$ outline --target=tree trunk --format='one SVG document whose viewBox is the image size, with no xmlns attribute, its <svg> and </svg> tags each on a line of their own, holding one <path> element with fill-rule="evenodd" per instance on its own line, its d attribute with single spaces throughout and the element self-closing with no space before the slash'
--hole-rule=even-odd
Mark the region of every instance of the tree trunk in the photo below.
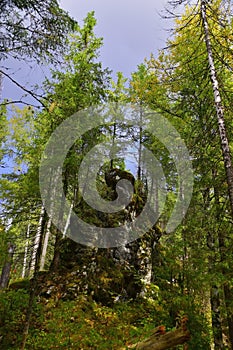
<svg viewBox="0 0 233 350">
<path fill-rule="evenodd" d="M 50 233 L 50 232 L 52 221 L 51 217 L 50 217 L 47 223 L 46 231 L 44 239 L 42 252 L 41 256 L 40 267 L 41 272 L 44 268 L 45 262 L 47 252 L 48 244 Z"/>
<path fill-rule="evenodd" d="M 76 189 L 74 192 L 74 198 L 71 203 L 70 206 L 69 212 L 68 215 L 65 226 L 62 236 L 64 240 L 65 236 L 66 237 L 69 226 L 70 225 L 70 221 L 72 213 L 76 199 L 76 195 L 77 191 Z"/>
<path fill-rule="evenodd" d="M 113 128 L 112 144 L 112 146 L 113 150 L 115 146 L 116 131 L 116 123 L 114 123 Z M 111 159 L 110 162 L 110 169 L 113 169 L 114 167 L 114 159 Z"/>
<path fill-rule="evenodd" d="M 214 349 L 217 350 L 222 350 L 225 348 L 223 342 L 222 330 L 220 312 L 220 303 L 219 288 L 216 286 L 212 286 L 211 289 L 211 297 L 210 295 L 211 301 L 212 321 L 213 334 L 214 338 Z"/>
<path fill-rule="evenodd" d="M 3 267 L 1 276 L 0 281 L 0 289 L 3 289 L 8 287 L 9 282 L 10 278 L 10 274 L 13 257 L 14 253 L 15 247 L 14 245 L 10 243 L 8 246 L 8 255 L 5 263 Z"/>
<path fill-rule="evenodd" d="M 231 344 L 231 349 L 233 349 L 233 321 L 232 306 L 233 294 L 232 290 L 229 285 L 227 279 L 228 272 L 225 267 L 227 262 L 229 258 L 226 255 L 226 240 L 225 231 L 219 228 L 218 231 L 218 243 L 220 256 L 222 267 L 222 275 L 225 277 L 226 281 L 223 286 L 224 295 L 225 303 L 227 318 L 228 330 L 229 336 L 229 340 Z M 216 213 L 216 217 L 218 222 L 221 222 L 221 218 L 220 213 L 221 209 L 220 206 L 220 202 L 218 189 L 215 185 L 214 190 L 215 203 L 217 212 Z M 214 169 L 212 172 L 213 179 L 214 181 L 217 176 L 217 171 Z"/>
<path fill-rule="evenodd" d="M 57 271 L 60 263 L 60 251 L 61 251 L 64 240 L 66 237 L 67 232 L 70 224 L 70 220 L 73 208 L 75 203 L 77 190 L 75 188 L 74 194 L 74 198 L 71 203 L 70 208 L 67 219 L 66 224 L 64 230 L 65 231 L 61 233 L 59 230 L 60 229 L 56 229 L 55 239 L 55 243 L 53 259 L 50 266 L 50 270 L 55 271 Z M 60 212 L 59 215 L 62 220 L 63 214 L 63 206 L 61 202 Z"/>
<path fill-rule="evenodd" d="M 190 340 L 190 333 L 189 331 L 185 329 L 180 328 L 173 331 L 171 331 L 161 335 L 156 334 L 156 333 L 151 336 L 147 339 L 135 345 L 129 347 L 127 348 L 138 350 L 164 350 L 174 348 L 175 346 L 183 344 Z"/>
<path fill-rule="evenodd" d="M 232 287 L 231 289 L 229 285 L 227 282 L 224 286 L 225 305 L 226 305 L 227 314 L 228 332 L 230 344 L 230 349 L 233 350 L 233 319 L 232 300 Z"/>
<path fill-rule="evenodd" d="M 27 262 L 28 248 L 29 244 L 30 228 L 30 224 L 29 222 L 27 229 L 26 236 L 26 240 L 24 252 L 23 266 L 22 273 L 22 278 L 26 278 L 24 277 L 28 274 L 26 274 L 27 266 Z"/>
<path fill-rule="evenodd" d="M 224 116 L 224 109 L 222 103 L 216 71 L 214 61 L 211 42 L 210 38 L 209 29 L 207 18 L 206 7 L 206 0 L 201 0 L 201 14 L 204 32 L 205 37 L 205 41 L 209 64 L 210 74 L 214 96 L 215 105 L 217 116 L 221 146 L 226 176 L 228 187 L 228 191 L 230 203 L 231 213 L 233 219 L 233 169 L 231 159 L 230 149 L 227 135 L 226 130 Z M 231 349 L 233 350 L 233 316 L 231 308 L 231 303 L 233 299 L 233 293 L 227 282 L 224 287 L 225 298 L 227 313 L 228 324 L 229 334 L 229 338 L 231 345 Z M 225 244 L 225 242 L 222 243 Z"/>
<path fill-rule="evenodd" d="M 214 345 L 214 350 L 220 350 L 224 349 L 223 341 L 222 326 L 220 308 L 221 305 L 220 300 L 220 296 L 219 294 L 220 290 L 219 286 L 215 285 L 214 280 L 210 288 L 210 294 L 211 314 L 213 335 Z M 219 254 L 219 250 L 217 247 L 217 236 L 215 231 L 211 227 L 207 234 L 207 246 L 210 252 L 208 255 L 209 268 L 209 272 L 212 276 L 216 268 L 216 258 Z M 210 188 L 208 188 L 203 191 L 203 207 L 207 216 L 210 211 L 211 207 L 211 201 Z M 216 213 L 216 218 L 217 222 L 220 222 L 219 207 L 219 196 L 218 189 L 214 185 L 214 193 Z M 212 169 L 212 178 L 214 184 L 217 173 L 215 169 Z"/>
<path fill-rule="evenodd" d="M 139 141 L 138 158 L 138 164 L 137 175 L 137 179 L 140 180 L 142 179 L 142 133 L 142 115 L 142 104 L 140 101 L 140 119 L 139 136 Z"/>
<path fill-rule="evenodd" d="M 206 9 L 206 0 L 201 0 L 201 12 L 202 20 L 204 31 L 206 48 L 208 57 L 209 64 L 210 74 L 214 96 L 215 108 L 216 108 L 220 139 L 223 158 L 225 168 L 228 187 L 228 191 L 230 202 L 232 219 L 233 217 L 233 169 L 232 164 L 229 144 L 227 135 L 226 130 L 224 116 L 224 110 L 220 93 L 218 80 L 216 72 L 211 43 L 207 18 Z"/>
<path fill-rule="evenodd" d="M 55 245 L 54 250 L 53 259 L 50 266 L 50 270 L 53 271 L 57 271 L 60 264 L 60 252 L 62 248 L 62 243 L 64 240 L 62 239 L 62 235 L 58 229 L 56 229 L 55 237 Z"/>
<path fill-rule="evenodd" d="M 38 292 L 38 280 L 40 268 L 40 262 L 42 251 L 42 247 L 44 235 L 45 219 L 45 210 L 43 210 L 44 207 L 42 206 L 40 219 L 39 220 L 38 228 L 40 228 L 40 232 L 37 250 L 36 249 L 36 254 L 34 264 L 34 276 L 32 280 L 31 281 L 30 290 L 29 301 L 25 319 L 25 323 L 24 325 L 22 341 L 20 350 L 24 350 L 25 348 L 29 330 L 31 318 L 33 311 L 33 306 L 35 298 Z"/>
<path fill-rule="evenodd" d="M 44 269 L 46 257 L 51 230 L 53 214 L 54 214 L 54 204 L 55 206 L 54 200 L 57 189 L 58 173 L 56 172 L 53 177 L 50 173 L 50 187 L 48 196 L 49 196 L 51 200 L 49 217 L 48 219 L 45 236 L 44 238 L 42 251 L 40 265 L 40 270 L 42 271 Z"/>
<path fill-rule="evenodd" d="M 33 273 L 35 269 L 36 259 L 36 257 L 40 241 L 41 240 L 42 228 L 45 215 L 45 209 L 44 205 L 42 205 L 40 215 L 39 221 L 35 238 L 34 243 L 33 250 L 30 267 L 30 273 Z"/>
<path fill-rule="evenodd" d="M 229 349 L 233 350 L 233 313 L 232 309 L 233 291 L 231 286 L 230 288 L 229 282 L 226 280 L 223 287 L 224 293 L 225 304 L 227 317 L 228 331 L 230 346 L 231 346 Z M 222 272 L 224 277 L 226 278 L 227 274 L 227 272 L 224 264 L 227 260 L 226 253 L 226 247 L 224 234 L 219 230 L 218 235 L 220 254 L 222 264 L 223 262 Z"/>
<path fill-rule="evenodd" d="M 218 229 L 218 242 L 221 262 L 222 264 L 222 273 L 226 280 L 226 281 L 223 286 L 225 305 L 226 309 L 227 317 L 228 330 L 229 340 L 231 344 L 231 349 L 233 349 L 233 319 L 232 308 L 233 292 L 228 283 L 227 278 L 228 271 L 225 268 L 227 260 L 228 259 L 226 255 L 226 242 L 225 231 Z M 218 190 L 215 186 L 214 188 L 215 202 L 216 202 L 217 210 L 217 219 L 219 223 L 221 221 L 220 212 L 220 203 Z M 217 172 L 213 170 L 213 176 L 217 176 Z"/>
</svg>

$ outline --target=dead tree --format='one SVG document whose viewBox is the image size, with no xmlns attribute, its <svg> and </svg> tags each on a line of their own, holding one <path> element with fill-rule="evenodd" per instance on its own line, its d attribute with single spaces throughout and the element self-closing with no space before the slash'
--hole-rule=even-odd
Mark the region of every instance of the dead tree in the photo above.
<svg viewBox="0 0 233 350">
<path fill-rule="evenodd" d="M 168 333 L 162 332 L 160 333 L 156 330 L 150 337 L 143 341 L 129 347 L 128 348 L 136 350 L 164 350 L 171 349 L 178 345 L 181 345 L 185 343 L 190 340 L 190 333 L 185 326 L 177 329 L 176 330 L 167 332 Z"/>
</svg>

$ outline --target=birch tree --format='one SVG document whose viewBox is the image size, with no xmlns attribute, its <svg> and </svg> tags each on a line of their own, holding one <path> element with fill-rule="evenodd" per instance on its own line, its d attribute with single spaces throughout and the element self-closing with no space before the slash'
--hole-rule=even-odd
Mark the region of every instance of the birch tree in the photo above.
<svg viewBox="0 0 233 350">
<path fill-rule="evenodd" d="M 222 345 L 221 323 L 219 301 L 222 306 L 223 300 L 216 299 L 221 295 L 221 289 L 224 290 L 226 307 L 229 338 L 232 344 L 232 304 L 233 296 L 229 281 L 233 276 L 228 266 L 232 252 L 230 248 L 232 244 L 231 228 L 232 206 L 231 199 L 232 171 L 229 136 L 232 131 L 232 86 L 231 82 L 232 58 L 231 52 L 232 30 L 229 7 L 224 7 L 222 1 L 200 1 L 194 6 L 187 7 L 184 16 L 176 19 L 176 24 L 174 30 L 174 38 L 168 42 L 167 50 L 161 52 L 158 61 L 152 57 L 148 62 L 155 83 L 148 85 L 147 101 L 152 105 L 159 107 L 159 100 L 160 92 L 165 88 L 164 95 L 168 98 L 163 100 L 161 111 L 166 113 L 186 140 L 193 160 L 196 179 L 196 187 L 194 191 L 193 206 L 196 202 L 196 208 L 191 205 L 185 225 L 198 236 L 198 231 L 194 230 L 194 226 L 198 225 L 207 239 L 210 234 L 216 245 L 205 252 L 198 252 L 204 258 L 203 253 L 209 256 L 211 264 L 210 282 L 213 325 L 216 349 L 221 349 Z M 190 249 L 194 243 L 189 233 L 185 240 L 189 250 L 188 266 L 192 264 L 190 258 Z M 210 192 L 208 208 L 204 209 L 205 205 L 204 197 Z M 177 6 L 181 1 L 171 1 L 172 5 Z M 186 283 L 190 284 L 190 277 L 186 274 Z M 221 262 L 216 264 L 219 254 L 221 254 Z M 218 191 L 219 204 L 217 202 L 216 187 Z M 200 276 L 204 265 L 199 267 Z M 203 193 L 203 198 L 199 197 L 198 192 Z M 186 120 L 186 126 L 181 122 Z M 216 270 L 221 271 L 217 276 Z M 191 214 L 197 216 L 192 218 Z M 219 215 L 214 216 L 218 211 Z"/>
<path fill-rule="evenodd" d="M 201 15 L 204 34 L 204 38 L 205 42 L 209 65 L 209 73 L 211 79 L 217 118 L 219 130 L 219 134 L 221 142 L 221 146 L 228 186 L 229 200 L 230 200 L 232 220 L 233 218 L 233 174 L 232 159 L 225 122 L 224 113 L 224 108 L 221 97 L 218 78 L 213 55 L 213 51 L 212 46 L 209 29 L 207 13 L 207 6 L 211 2 L 204 0 L 202 0 L 200 5 L 201 7 Z"/>
</svg>

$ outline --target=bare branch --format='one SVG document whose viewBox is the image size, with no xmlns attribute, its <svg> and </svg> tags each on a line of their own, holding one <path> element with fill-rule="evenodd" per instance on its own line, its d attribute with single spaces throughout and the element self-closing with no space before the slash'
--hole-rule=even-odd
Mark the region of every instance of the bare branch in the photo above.
<svg viewBox="0 0 233 350">
<path fill-rule="evenodd" d="M 33 91 L 30 90 L 21 85 L 21 84 L 14 79 L 8 74 L 2 70 L 0 70 L 0 74 L 4 75 L 6 77 L 17 86 L 31 96 L 44 107 L 46 108 L 46 106 L 41 99 L 44 98 L 43 96 L 33 92 Z"/>
</svg>

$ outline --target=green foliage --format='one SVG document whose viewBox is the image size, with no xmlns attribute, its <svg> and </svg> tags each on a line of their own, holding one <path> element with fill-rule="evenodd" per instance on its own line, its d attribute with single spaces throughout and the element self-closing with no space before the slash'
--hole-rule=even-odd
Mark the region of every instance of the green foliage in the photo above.
<svg viewBox="0 0 233 350">
<path fill-rule="evenodd" d="M 0 59 L 4 59 L 10 56 L 19 60 L 31 57 L 35 58 L 39 63 L 44 58 L 55 61 L 55 50 L 60 52 L 64 50 L 68 33 L 74 29 L 75 23 L 66 12 L 59 7 L 57 0 L 47 0 L 42 2 L 37 0 L 26 0 L 8 1 L 2 0 L 0 6 L 1 41 L 0 50 Z"/>
<path fill-rule="evenodd" d="M 232 230 L 229 215 L 227 188 L 219 144 L 211 84 L 208 73 L 208 63 L 199 20 L 196 16 L 190 17 L 191 8 L 187 8 L 183 18 L 176 22 L 175 36 L 169 43 L 168 50 L 160 53 L 158 59 L 152 57 L 138 68 L 132 75 L 129 90 L 125 86 L 126 80 L 120 72 L 110 88 L 110 71 L 103 68 L 98 56 L 103 40 L 95 35 L 96 20 L 93 12 L 88 14 L 82 27 L 77 25 L 69 40 L 62 68 L 53 72 L 51 80 L 45 82 L 46 97 L 44 110 L 36 113 L 28 107 L 20 111 L 16 109 L 10 121 L 11 143 L 8 143 L 8 155 L 13 154 L 19 172 L 6 175 L 1 181 L 1 204 L 5 211 L 5 220 L 11 223 L 6 235 L 4 224 L 0 228 L 0 267 L 4 262 L 7 237 L 13 238 L 17 245 L 17 264 L 22 268 L 22 255 L 27 227 L 31 224 L 30 239 L 35 236 L 41 203 L 38 184 L 38 167 L 41 155 L 49 136 L 61 122 L 77 111 L 107 100 L 113 101 L 112 113 L 116 112 L 118 103 L 128 101 L 147 106 L 163 114 L 177 129 L 189 148 L 193 160 L 195 183 L 193 198 L 186 217 L 174 233 L 167 235 L 155 230 L 148 233 L 146 238 L 156 237 L 151 245 L 152 256 L 148 256 L 147 243 L 143 238 L 135 243 L 142 247 L 141 255 L 130 264 L 126 261 L 122 269 L 107 256 L 109 252 L 99 250 L 100 254 L 64 239 L 60 247 L 61 270 L 56 274 L 48 272 L 40 276 L 41 295 L 34 304 L 33 316 L 27 343 L 28 349 L 118 349 L 146 338 L 154 327 L 163 323 L 171 331 L 183 316 L 187 315 L 192 336 L 189 345 L 189 350 L 204 349 L 209 350 L 211 343 L 211 309 L 209 292 L 214 283 L 221 291 L 221 314 L 225 323 L 228 316 L 224 302 L 228 302 L 232 311 L 232 300 L 224 300 L 223 291 L 227 281 L 232 288 Z M 20 54 L 40 57 L 43 49 L 48 56 L 55 47 L 55 42 L 67 19 L 69 24 L 57 44 L 62 44 L 69 29 L 73 28 L 73 22 L 59 9 L 56 1 L 40 3 L 36 1 L 15 1 L 4 2 L 0 19 L 8 8 L 14 10 L 8 14 L 6 28 L 10 26 L 15 30 L 15 43 L 25 43 L 32 39 L 32 46 L 19 47 L 15 52 L 16 58 Z M 87 222 L 99 226 L 113 227 L 126 217 L 105 216 L 96 212 L 83 202 L 78 192 L 77 167 L 90 149 L 96 144 L 104 140 L 107 133 L 113 145 L 117 146 L 117 136 L 124 133 L 129 140 L 133 128 L 126 131 L 125 126 L 113 124 L 107 127 L 102 126 L 84 134 L 72 147 L 66 157 L 63 168 L 63 176 L 67 198 L 71 201 L 78 216 Z M 0 347 L 4 350 L 19 348 L 27 306 L 29 281 L 23 280 L 11 284 L 9 292 L 0 293 Z M 232 22 L 224 22 L 226 26 L 219 26 L 214 13 L 219 13 L 219 1 L 214 1 L 209 23 L 215 47 L 215 56 L 226 113 L 226 122 L 228 129 L 232 133 L 232 78 L 227 65 L 232 64 L 232 56 L 227 43 L 232 37 Z M 151 150 L 162 165 L 166 179 L 167 199 L 165 209 L 159 221 L 162 225 L 167 222 L 175 204 L 178 182 L 175 165 L 163 143 L 140 130 L 135 137 L 137 142 Z M 123 159 L 116 159 L 112 162 L 104 164 L 97 177 L 97 188 L 104 199 L 115 198 L 116 180 L 110 186 L 104 180 L 104 172 L 117 166 L 119 173 L 126 173 Z M 35 37 L 19 26 L 21 15 L 25 10 L 27 21 L 31 9 L 42 9 L 42 21 L 50 14 L 46 25 L 56 24 L 51 32 L 33 17 L 40 30 Z M 140 213 L 146 201 L 147 191 L 143 191 L 143 178 L 138 177 L 134 184 L 135 192 L 131 201 L 136 213 Z M 147 259 L 152 261 L 152 283 L 146 286 L 141 285 L 140 264 Z M 0 161 L 5 153 L 6 109 L 2 107 L 0 127 Z M 14 50 L 13 40 L 9 48 L 2 46 L 2 57 L 6 57 L 9 49 Z M 125 303 L 118 302 L 124 299 L 124 291 L 129 297 Z M 155 206 L 159 204 L 159 195 L 155 195 Z M 54 22 L 58 15 L 63 17 L 61 22 Z M 144 286 L 144 296 L 137 297 Z M 45 32 L 45 40 L 41 40 L 41 31 Z M 54 245 L 50 241 L 51 251 Z"/>
<path fill-rule="evenodd" d="M 189 344 L 191 350 L 201 349 L 209 350 L 210 330 L 206 317 L 198 312 L 198 305 L 192 302 L 188 296 L 174 297 L 174 294 L 166 295 L 153 284 L 148 288 L 145 298 L 140 298 L 132 302 L 122 303 L 118 302 L 111 306 L 105 306 L 92 300 L 91 296 L 79 295 L 73 300 L 60 300 L 58 303 L 56 297 L 49 299 L 42 297 L 34 305 L 33 317 L 26 348 L 31 350 L 46 349 L 73 349 L 77 350 L 100 349 L 123 349 L 130 345 L 146 338 L 152 333 L 154 328 L 162 324 L 166 325 L 167 331 L 175 329 L 174 319 L 170 310 L 177 311 L 176 320 L 187 314 L 189 319 L 188 326 L 193 336 Z M 24 288 L 12 291 L 1 293 L 0 304 L 0 332 L 2 336 L 0 343 L 2 350 L 19 349 L 22 333 L 22 323 L 24 319 L 29 296 Z"/>
<path fill-rule="evenodd" d="M 30 280 L 26 279 L 20 279 L 18 280 L 13 280 L 15 281 L 11 283 L 9 287 L 10 290 L 16 290 L 14 291 L 22 290 L 29 291 L 30 287 Z"/>
<path fill-rule="evenodd" d="M 47 96 L 46 103 L 48 108 L 39 112 L 33 110 L 30 106 L 20 109 L 16 107 L 12 108 L 9 126 L 10 134 L 7 145 L 7 156 L 16 165 L 13 173 L 4 175 L 0 182 L 1 190 L 0 198 L 4 209 L 6 219 L 11 221 L 9 235 L 17 245 L 18 263 L 21 270 L 27 229 L 30 227 L 29 239 L 33 242 L 40 214 L 41 201 L 39 187 L 38 171 L 40 163 L 40 159 L 46 143 L 51 134 L 60 122 L 79 110 L 102 101 L 107 96 L 109 77 L 109 71 L 102 68 L 102 64 L 98 60 L 99 50 L 102 44 L 102 39 L 96 37 L 94 31 L 96 20 L 93 12 L 87 15 L 83 27 L 77 25 L 67 44 L 66 53 L 62 70 L 53 72 L 53 79 L 45 84 Z M 83 140 L 78 141 L 70 151 L 64 164 L 64 178 L 68 185 L 68 197 L 72 202 L 74 193 L 73 188 L 77 186 L 76 179 L 77 166 L 81 161 L 84 155 L 83 150 L 93 144 L 95 138 L 100 139 L 100 133 L 98 129 L 83 136 Z M 4 124 L 5 114 L 0 125 L 0 142 Z M 7 109 L 2 107 L 2 113 Z M 29 246 L 28 254 L 32 251 Z"/>
<path fill-rule="evenodd" d="M 45 85 L 47 92 L 47 99 L 50 101 L 49 112 L 47 111 L 45 116 L 48 120 L 48 113 L 50 116 L 52 128 L 51 132 L 61 120 L 63 120 L 79 110 L 97 104 L 105 99 L 107 95 L 107 90 L 110 78 L 110 73 L 109 69 L 104 69 L 98 58 L 100 49 L 103 44 L 102 38 L 96 37 L 95 32 L 96 20 L 94 16 L 94 12 L 89 12 L 84 20 L 83 27 L 77 26 L 75 32 L 70 36 L 66 54 L 64 58 L 64 62 L 62 68 L 58 71 L 52 71 L 53 80 L 47 81 Z"/>
<path fill-rule="evenodd" d="M 15 291 L 8 291 L 0 293 L 0 330 L 1 338 L 0 343 L 1 349 L 6 350 L 11 348 L 16 349 L 18 348 L 21 339 L 25 317 L 26 307 L 27 309 L 29 296 L 25 289 L 20 288 L 19 290 Z M 35 313 L 33 317 L 33 322 L 35 322 L 35 326 L 39 324 L 41 318 L 42 320 L 44 314 L 40 313 L 40 308 L 39 304 L 34 304 Z"/>
<path fill-rule="evenodd" d="M 158 317 L 160 309 L 156 310 L 155 304 L 152 305 L 145 300 L 132 303 L 117 304 L 112 307 L 107 307 L 93 301 L 88 297 L 80 295 L 74 301 L 62 301 L 58 304 L 54 302 L 41 299 L 41 304 L 35 303 L 32 323 L 26 348 L 31 350 L 46 349 L 73 349 L 77 350 L 98 349 L 118 349 L 136 342 L 149 335 L 160 320 Z M 24 290 L 1 293 L 0 312 L 1 310 L 0 330 L 2 337 L 0 342 L 2 350 L 14 349 L 18 349 L 21 339 L 22 325 L 28 300 L 28 295 Z"/>
</svg>

